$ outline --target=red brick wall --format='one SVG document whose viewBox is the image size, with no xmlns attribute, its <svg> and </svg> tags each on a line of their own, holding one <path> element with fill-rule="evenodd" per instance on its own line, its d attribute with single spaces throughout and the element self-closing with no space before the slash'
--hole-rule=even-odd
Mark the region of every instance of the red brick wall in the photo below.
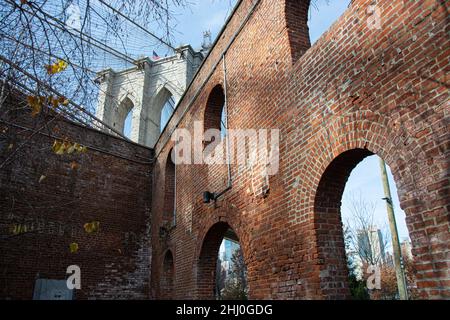
<svg viewBox="0 0 450 320">
<path fill-rule="evenodd" d="M 340 213 L 340 197 L 349 173 L 367 154 L 378 154 L 387 162 L 393 172 L 412 241 L 415 263 L 418 270 L 418 288 L 422 298 L 449 298 L 449 183 L 448 76 L 449 64 L 448 9 L 443 1 L 377 1 L 381 14 L 381 29 L 369 29 L 367 11 L 370 0 L 355 0 L 341 18 L 310 49 L 306 23 L 307 1 L 243 0 L 188 90 L 155 147 L 156 156 L 153 204 L 153 235 L 152 286 L 156 296 L 165 252 L 168 248 L 175 254 L 174 298 L 204 298 L 202 279 L 209 276 L 209 271 L 202 267 L 201 253 L 205 236 L 217 222 L 228 223 L 239 237 L 248 269 L 249 293 L 251 298 L 289 299 L 294 298 L 348 298 L 348 293 Z M 176 165 L 177 225 L 166 234 L 160 233 L 166 159 L 173 144 L 169 139 L 176 126 L 194 132 L 194 121 L 206 118 L 205 110 L 210 93 L 216 85 L 223 83 L 222 54 L 227 64 L 227 96 L 230 128 L 280 128 L 280 171 L 269 179 L 270 193 L 264 198 L 252 187 L 259 174 L 244 167 L 232 166 L 233 186 L 217 203 L 202 204 L 202 191 L 223 191 L 227 181 L 226 166 Z"/>
<path fill-rule="evenodd" d="M 1 221 L 0 260 L 0 299 L 32 299 L 36 278 L 65 279 L 68 265 L 78 265 L 81 269 L 81 290 L 76 291 L 76 299 L 88 299 L 131 298 L 140 299 L 149 297 L 149 268 L 151 257 L 150 232 L 150 209 L 152 174 L 150 160 L 152 156 L 152 150 L 70 122 L 56 119 L 50 122 L 46 128 L 29 140 L 27 138 L 32 132 L 26 128 L 37 128 L 50 119 L 42 116 L 32 120 L 28 112 L 6 112 L 3 108 L 0 127 L 8 133 L 1 136 L 0 164 L 4 161 L 18 145 L 28 141 L 0 171 L 0 217 Z M 88 151 L 83 154 L 57 155 L 52 152 L 51 147 L 55 138 L 51 135 L 68 137 L 72 141 L 88 146 Z M 99 231 L 89 234 L 84 230 L 83 225 L 92 221 L 99 221 Z M 17 235 L 10 234 L 14 224 L 26 225 L 29 232 Z M 69 243 L 78 242 L 79 249 L 77 253 L 70 253 Z M 4 119 L 24 127 L 11 126 L 5 123 Z M 10 108 L 25 107 L 15 101 Z M 79 168 L 71 169 L 71 161 L 76 161 Z M 43 174 L 46 178 L 38 182 Z M 13 148 L 7 149 L 11 143 Z"/>
</svg>

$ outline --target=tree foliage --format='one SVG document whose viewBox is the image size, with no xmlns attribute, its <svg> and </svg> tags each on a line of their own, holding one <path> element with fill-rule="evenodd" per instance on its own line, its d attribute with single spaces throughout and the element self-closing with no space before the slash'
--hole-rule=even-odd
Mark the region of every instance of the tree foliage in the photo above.
<svg viewBox="0 0 450 320">
<path fill-rule="evenodd" d="M 229 274 L 225 281 L 225 285 L 223 290 L 221 294 L 222 299 L 227 300 L 248 300 L 247 277 L 247 269 L 245 264 L 242 250 L 239 247 L 233 254 L 231 258 L 231 269 Z"/>
<path fill-rule="evenodd" d="M 54 120 L 64 118 L 93 128 L 104 129 L 103 124 L 93 115 L 98 93 L 102 89 L 97 80 L 97 72 L 104 68 L 119 68 L 139 66 L 138 61 L 142 54 L 163 48 L 167 52 L 171 52 L 175 25 L 174 8 L 186 6 L 186 0 L 4 0 L 0 0 L 0 152 L 3 156 L 0 162 L 0 170 L 14 161 L 15 157 L 27 146 L 32 145 L 35 138 L 41 133 L 58 137 L 48 144 L 49 157 L 53 154 L 60 156 L 60 161 L 66 161 L 72 170 L 78 170 L 81 164 L 67 155 L 83 154 L 88 151 L 87 147 L 68 137 L 69 133 L 59 129 Z M 2 240 L 38 231 L 30 228 L 22 222 L 2 216 L 0 223 L 2 230 L 0 236 Z M 92 239 L 99 229 L 99 221 L 91 221 L 81 226 Z M 16 130 L 10 130 L 11 127 L 25 125 L 32 132 L 17 143 Z M 47 182 L 46 178 L 49 172 L 36 172 L 36 181 L 41 185 Z M 69 245 L 70 252 L 75 253 L 83 249 L 75 242 Z M 24 121 L 22 115 L 26 112 L 29 119 Z M 124 135 L 120 132 L 114 132 L 118 135 Z"/>
</svg>

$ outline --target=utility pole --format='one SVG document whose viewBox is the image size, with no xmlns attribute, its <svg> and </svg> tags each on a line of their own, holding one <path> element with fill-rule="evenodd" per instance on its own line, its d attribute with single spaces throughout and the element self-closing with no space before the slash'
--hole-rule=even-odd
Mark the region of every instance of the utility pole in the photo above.
<svg viewBox="0 0 450 320">
<path fill-rule="evenodd" d="M 398 288 L 399 294 L 401 300 L 408 300 L 408 295 L 407 290 L 406 279 L 403 267 L 403 263 L 397 227 L 394 212 L 393 205 L 389 183 L 386 169 L 386 165 L 384 160 L 380 158 L 380 164 L 381 174 L 385 196 L 383 199 L 386 203 L 387 210 L 392 240 L 394 260 Z"/>
</svg>

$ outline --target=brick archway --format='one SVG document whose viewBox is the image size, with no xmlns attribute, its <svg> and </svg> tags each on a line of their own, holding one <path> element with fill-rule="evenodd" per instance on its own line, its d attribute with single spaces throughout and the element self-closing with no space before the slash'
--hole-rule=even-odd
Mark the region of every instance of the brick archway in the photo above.
<svg viewBox="0 0 450 320">
<path fill-rule="evenodd" d="M 329 120 L 329 126 L 316 134 L 311 153 L 304 163 L 313 163 L 309 170 L 319 173 L 317 182 L 308 182 L 308 194 L 299 191 L 297 195 L 299 200 L 309 196 L 311 200 L 306 206 L 307 210 L 313 214 L 314 235 L 312 239 L 315 243 L 317 258 L 316 262 L 319 286 L 322 297 L 328 299 L 345 299 L 349 297 L 347 278 L 348 272 L 346 264 L 340 208 L 341 200 L 347 179 L 352 171 L 365 157 L 376 154 L 385 160 L 390 167 L 398 189 L 400 204 L 406 215 L 406 220 L 413 246 L 414 264 L 428 263 L 427 256 L 417 257 L 414 252 L 420 250 L 425 250 L 424 241 L 419 241 L 416 237 L 421 234 L 415 230 L 410 221 L 419 221 L 423 216 L 418 215 L 419 203 L 427 198 L 426 192 L 416 185 L 421 170 L 413 170 L 408 164 L 407 158 L 411 149 L 415 150 L 416 165 L 423 165 L 426 156 L 415 141 L 409 141 L 407 145 L 401 138 L 403 133 L 392 125 L 393 120 L 378 114 L 367 111 L 350 114 L 346 117 L 337 117 Z M 422 275 L 418 274 L 418 280 Z M 417 198 L 412 199 L 413 195 Z"/>
<path fill-rule="evenodd" d="M 174 271 L 174 259 L 171 250 L 167 250 L 164 256 L 161 275 L 160 286 L 160 298 L 168 300 L 173 298 L 174 276 L 175 272 Z"/>
<path fill-rule="evenodd" d="M 221 243 L 225 236 L 230 230 L 234 233 L 234 231 L 227 222 L 222 221 L 216 223 L 209 229 L 204 238 L 202 244 L 197 264 L 197 299 L 215 299 L 215 290 L 216 274 L 217 260 Z"/>
<path fill-rule="evenodd" d="M 341 215 L 341 199 L 348 179 L 353 169 L 365 158 L 374 154 L 366 149 L 355 148 L 342 153 L 333 160 L 326 169 L 321 178 L 317 189 L 314 204 L 314 223 L 319 257 L 322 261 L 321 266 L 321 286 L 322 292 L 326 297 L 336 299 L 345 299 L 350 297 L 348 285 L 348 279 L 347 260 L 346 256 Z"/>
</svg>

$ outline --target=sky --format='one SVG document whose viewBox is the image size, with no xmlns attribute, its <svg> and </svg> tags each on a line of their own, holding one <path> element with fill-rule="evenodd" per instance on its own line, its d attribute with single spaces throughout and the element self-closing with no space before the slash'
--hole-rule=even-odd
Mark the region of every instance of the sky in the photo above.
<svg viewBox="0 0 450 320">
<path fill-rule="evenodd" d="M 379 162 L 379 157 L 375 155 L 366 158 L 354 168 L 348 180 L 344 191 L 341 208 L 342 219 L 344 223 L 348 219 L 353 218 L 349 209 L 352 195 L 360 195 L 367 201 L 375 204 L 374 220 L 378 227 L 384 231 L 384 228 L 388 229 L 389 227 L 385 200 L 381 199 L 385 197 L 381 177 L 381 172 Z M 406 226 L 405 213 L 400 207 L 396 184 L 388 164 L 387 166 L 388 179 L 391 191 L 391 195 L 394 206 L 394 212 L 400 241 L 410 237 Z"/>
<path fill-rule="evenodd" d="M 192 5 L 189 9 L 176 11 L 176 18 L 178 22 L 175 35 L 176 45 L 190 44 L 196 49 L 200 47 L 203 39 L 202 32 L 207 30 L 211 31 L 213 42 L 223 25 L 237 0 L 191 0 Z M 344 192 L 341 209 L 343 222 L 350 218 L 349 205 L 349 195 L 354 194 L 360 194 L 365 199 L 376 204 L 375 213 L 375 221 L 380 228 L 388 227 L 386 205 L 383 199 L 384 195 L 381 179 L 378 156 L 371 156 L 363 160 L 351 173 Z M 351 0 L 317 0 L 315 5 L 310 8 L 309 23 L 311 43 L 315 42 L 344 12 L 348 7 Z M 400 240 L 408 237 L 408 232 L 405 221 L 405 214 L 399 205 L 396 185 L 389 168 L 387 168 Z"/>
<path fill-rule="evenodd" d="M 176 28 L 178 30 L 175 35 L 175 44 L 178 45 L 190 44 L 195 49 L 200 49 L 203 39 L 203 31 L 210 31 L 212 35 L 211 39 L 212 43 L 225 23 L 234 6 L 238 2 L 235 0 L 188 0 L 192 5 L 187 10 L 176 10 L 175 17 L 178 21 Z"/>
<path fill-rule="evenodd" d="M 177 10 L 175 16 L 178 22 L 176 29 L 178 30 L 175 35 L 175 44 L 179 45 L 186 44 L 190 44 L 195 48 L 200 48 L 202 41 L 202 32 L 208 30 L 212 32 L 212 40 L 213 42 L 238 0 L 190 0 L 191 6 L 189 9 L 181 10 Z M 314 6 L 311 6 L 308 24 L 310 28 L 310 32 L 311 42 L 314 43 L 348 7 L 350 0 L 316 0 Z"/>
</svg>

